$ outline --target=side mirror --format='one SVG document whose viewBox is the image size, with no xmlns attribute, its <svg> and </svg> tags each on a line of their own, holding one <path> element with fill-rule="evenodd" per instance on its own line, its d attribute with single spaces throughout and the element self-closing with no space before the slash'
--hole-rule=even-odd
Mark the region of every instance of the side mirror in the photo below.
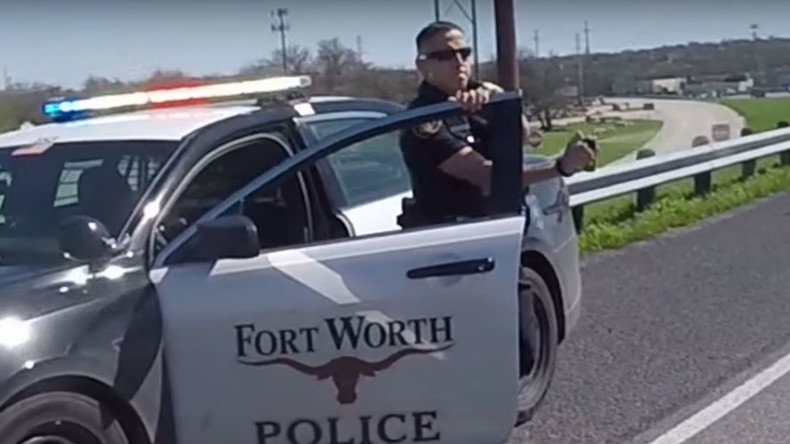
<svg viewBox="0 0 790 444">
<path fill-rule="evenodd" d="M 191 256 L 201 260 L 215 260 L 227 258 L 252 258 L 258 256 L 261 250 L 257 228 L 251 219 L 242 215 L 231 215 L 222 217 L 199 224 L 190 246 Z"/>
<path fill-rule="evenodd" d="M 113 248 L 114 242 L 108 230 L 102 222 L 94 218 L 86 216 L 72 216 L 63 220 L 58 227 L 58 239 L 61 250 L 77 260 L 95 260 L 108 257 L 114 252 Z"/>
</svg>

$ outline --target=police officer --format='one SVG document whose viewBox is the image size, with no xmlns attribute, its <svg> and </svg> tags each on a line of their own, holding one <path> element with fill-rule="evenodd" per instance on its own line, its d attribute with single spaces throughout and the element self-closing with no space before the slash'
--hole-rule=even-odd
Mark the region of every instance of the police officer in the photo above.
<svg viewBox="0 0 790 444">
<path fill-rule="evenodd" d="M 411 174 L 413 198 L 404 210 L 400 225 L 409 226 L 447 222 L 461 218 L 474 218 L 486 215 L 485 199 L 489 192 L 491 164 L 487 142 L 487 122 L 478 112 L 493 94 L 504 90 L 491 82 L 480 82 L 471 78 L 469 58 L 472 50 L 466 43 L 463 31 L 454 23 L 439 21 L 430 24 L 419 32 L 416 41 L 418 53 L 416 65 L 423 78 L 416 97 L 409 105 L 409 109 L 449 100 L 456 101 L 470 113 L 420 125 L 402 134 L 400 142 L 404 160 Z M 524 187 L 560 175 L 567 177 L 591 163 L 595 157 L 595 150 L 589 142 L 578 141 L 573 143 L 548 167 L 525 167 L 522 175 Z M 525 140 L 528 131 L 526 119 L 522 117 L 525 127 Z"/>
</svg>

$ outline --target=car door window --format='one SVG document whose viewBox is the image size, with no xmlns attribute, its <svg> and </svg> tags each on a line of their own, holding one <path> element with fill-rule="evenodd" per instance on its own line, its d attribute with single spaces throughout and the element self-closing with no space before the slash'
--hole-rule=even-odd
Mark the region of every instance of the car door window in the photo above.
<svg viewBox="0 0 790 444">
<path fill-rule="evenodd" d="M 353 207 L 407 192 L 411 189 L 410 177 L 400 150 L 398 132 L 392 132 L 360 142 L 328 156 L 327 159 L 337 180 L 342 197 L 341 207 Z M 309 127 L 319 139 L 357 124 L 365 122 L 370 119 L 339 119 L 311 122 Z"/>
<path fill-rule="evenodd" d="M 0 224 L 5 223 L 4 208 L 5 196 L 7 192 L 11 185 L 12 177 L 10 171 L 4 170 L 3 166 L 4 165 L 0 164 Z"/>
<path fill-rule="evenodd" d="M 189 182 L 163 216 L 157 227 L 156 253 L 208 211 L 237 191 L 253 179 L 289 157 L 289 153 L 283 144 L 270 138 L 263 138 L 231 147 L 203 167 Z M 263 247 L 271 248 L 305 241 L 308 229 L 307 209 L 300 177 L 297 175 L 276 185 L 251 193 L 231 207 L 225 214 L 240 214 L 249 217 L 258 228 L 259 241 Z M 283 224 L 282 220 L 290 220 L 289 224 Z"/>
<path fill-rule="evenodd" d="M 250 218 L 257 229 L 260 242 L 260 251 L 269 251 L 287 246 L 306 245 L 318 242 L 335 242 L 344 237 L 314 238 L 304 235 L 307 208 L 305 204 L 306 200 L 298 184 L 301 176 L 309 175 L 317 163 L 335 158 L 334 162 L 354 162 L 359 151 L 374 152 L 376 145 L 382 146 L 383 141 L 396 142 L 402 130 L 395 130 L 346 146 L 339 150 L 315 160 L 302 168 L 292 170 L 273 183 L 267 183 L 250 190 L 237 200 L 213 209 L 216 213 L 212 218 L 241 214 Z M 177 235 L 190 226 L 196 231 L 195 222 L 213 206 L 251 180 L 255 171 L 263 171 L 263 166 L 250 169 L 252 163 L 244 148 L 235 153 L 230 153 L 219 159 L 193 180 L 170 214 L 168 220 L 177 222 Z M 354 215 L 356 226 L 366 226 L 362 231 L 350 230 L 346 237 L 390 234 L 412 228 L 427 228 L 433 222 L 421 222 L 410 225 L 403 224 L 404 203 L 399 199 L 389 199 L 385 205 L 377 203 L 362 215 Z M 352 172 L 351 168 L 341 170 L 358 181 L 355 189 L 359 196 L 391 196 L 396 188 L 391 179 L 381 177 L 391 173 L 384 165 L 369 166 L 369 173 Z M 179 252 L 168 259 L 166 264 L 171 265 L 198 260 L 195 245 L 189 243 L 180 248 L 179 244 L 172 248 Z M 335 213 L 332 208 L 325 207 L 315 213 L 324 215 L 323 224 L 331 224 Z M 323 201 L 328 205 L 324 189 L 318 189 L 319 194 L 309 200 L 313 206 Z M 274 166 L 281 157 L 274 156 L 265 162 L 267 168 Z M 487 218 L 488 214 L 478 216 L 464 219 L 470 223 Z"/>
</svg>

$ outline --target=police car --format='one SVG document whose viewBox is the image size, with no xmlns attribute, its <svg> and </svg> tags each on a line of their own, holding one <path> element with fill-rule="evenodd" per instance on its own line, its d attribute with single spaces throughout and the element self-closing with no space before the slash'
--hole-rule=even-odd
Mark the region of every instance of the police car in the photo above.
<svg viewBox="0 0 790 444">
<path fill-rule="evenodd" d="M 498 137 L 492 182 L 492 212 L 487 218 L 404 230 L 396 222 L 411 186 L 397 145 L 399 131 L 462 111 L 452 102 L 406 111 L 402 105 L 381 100 L 300 95 L 311 82 L 308 77 L 283 77 L 48 102 L 43 109 L 53 122 L 0 135 L 0 435 L 5 443 L 261 443 L 504 442 L 514 425 L 535 410 L 549 387 L 558 346 L 577 323 L 580 305 L 578 249 L 565 186 L 559 179 L 537 184 L 524 195 L 519 185 L 522 156 L 519 95 L 515 93 L 498 94 L 488 106 Z M 524 351 L 531 340 L 536 351 L 531 366 Z"/>
</svg>

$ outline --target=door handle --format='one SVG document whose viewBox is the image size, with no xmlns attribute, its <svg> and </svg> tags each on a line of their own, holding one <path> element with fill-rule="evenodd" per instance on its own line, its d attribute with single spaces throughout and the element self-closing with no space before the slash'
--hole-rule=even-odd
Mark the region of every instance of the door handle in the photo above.
<svg viewBox="0 0 790 444">
<path fill-rule="evenodd" d="M 431 277 L 453 276 L 458 275 L 480 274 L 492 271 L 495 267 L 495 260 L 491 257 L 487 258 L 469 260 L 439 264 L 414 269 L 407 271 L 407 277 L 411 279 L 421 279 Z"/>
</svg>

